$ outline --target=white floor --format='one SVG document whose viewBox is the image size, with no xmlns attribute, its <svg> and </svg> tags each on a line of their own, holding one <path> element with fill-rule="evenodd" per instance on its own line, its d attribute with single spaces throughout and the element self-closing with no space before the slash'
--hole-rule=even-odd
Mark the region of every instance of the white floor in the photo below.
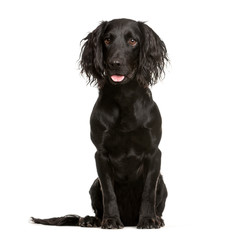
<svg viewBox="0 0 229 240">
<path fill-rule="evenodd" d="M 185 240 L 203 240 L 207 239 L 228 240 L 229 238 L 229 232 L 228 228 L 225 223 L 221 222 L 221 219 L 213 219 L 211 224 L 207 224 L 205 223 L 201 224 L 193 222 L 193 224 L 181 224 L 173 225 L 169 223 L 162 229 L 145 230 L 141 230 L 131 227 L 127 227 L 123 229 L 119 230 L 105 230 L 98 228 L 65 227 L 48 226 L 32 224 L 28 222 L 20 222 L 19 216 L 16 216 L 16 220 L 13 220 L 4 224 L 4 226 L 1 226 L 0 238 L 6 240 L 16 239 L 31 240 L 43 240 L 47 239 L 52 240 L 57 240 L 61 239 L 74 240 L 79 239 L 79 237 L 83 237 L 83 239 L 107 239 L 111 240 L 128 239 L 137 239 L 141 240 L 145 239 L 166 240 L 164 239 Z"/>
<path fill-rule="evenodd" d="M 75 240 L 80 238 L 78 237 L 83 237 L 83 239 L 107 239 L 111 240 L 116 239 L 116 240 L 121 239 L 150 239 L 150 238 L 159 240 L 164 239 L 184 240 L 195 239 L 210 239 L 229 240 L 229 232 L 228 228 L 213 224 L 208 226 L 183 225 L 172 226 L 168 225 L 164 228 L 159 230 L 140 230 L 130 227 L 125 228 L 121 230 L 106 230 L 90 228 L 72 227 L 61 227 L 45 226 L 26 223 L 22 224 L 18 224 L 16 220 L 10 227 L 4 229 L 4 237 L 0 238 L 5 240 L 12 239 L 23 239 L 25 240 L 30 239 L 34 240 L 38 239 L 40 240 L 51 239 L 55 240 L 62 239 Z"/>
</svg>

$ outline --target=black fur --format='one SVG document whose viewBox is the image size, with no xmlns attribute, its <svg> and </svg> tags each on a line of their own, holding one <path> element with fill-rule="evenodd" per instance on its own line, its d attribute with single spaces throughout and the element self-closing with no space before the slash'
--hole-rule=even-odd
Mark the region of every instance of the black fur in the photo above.
<svg viewBox="0 0 229 240">
<path fill-rule="evenodd" d="M 126 19 L 118 19 L 108 22 L 103 22 L 84 39 L 81 55 L 81 68 L 88 78 L 90 83 L 98 84 L 99 96 L 91 115 L 91 139 L 97 149 L 95 157 L 98 175 L 90 190 L 92 205 L 95 212 L 95 217 L 88 216 L 84 218 L 74 215 L 68 215 L 64 217 L 43 220 L 32 218 L 35 223 L 51 225 L 65 225 L 86 226 L 90 227 L 97 226 L 104 228 L 121 228 L 125 226 L 136 226 L 140 228 L 159 228 L 165 225 L 162 216 L 167 195 L 167 190 L 160 172 L 161 160 L 161 153 L 158 147 L 161 137 L 161 118 L 159 110 L 152 98 L 149 86 L 156 83 L 164 71 L 165 64 L 168 59 L 165 45 L 155 32 L 144 23 Z"/>
</svg>

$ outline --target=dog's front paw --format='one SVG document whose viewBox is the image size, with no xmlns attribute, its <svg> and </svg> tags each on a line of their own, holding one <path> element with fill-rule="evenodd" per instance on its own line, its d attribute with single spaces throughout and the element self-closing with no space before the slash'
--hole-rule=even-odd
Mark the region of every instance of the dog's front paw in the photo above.
<svg viewBox="0 0 229 240">
<path fill-rule="evenodd" d="M 124 226 L 121 221 L 120 218 L 116 217 L 111 217 L 109 218 L 104 218 L 101 225 L 101 228 L 106 229 L 120 229 L 124 227 Z"/>
<path fill-rule="evenodd" d="M 137 227 L 139 229 L 153 229 L 153 228 L 157 229 L 164 226 L 165 225 L 163 219 L 159 217 L 155 217 L 157 218 L 142 218 L 140 219 L 138 224 Z"/>
</svg>

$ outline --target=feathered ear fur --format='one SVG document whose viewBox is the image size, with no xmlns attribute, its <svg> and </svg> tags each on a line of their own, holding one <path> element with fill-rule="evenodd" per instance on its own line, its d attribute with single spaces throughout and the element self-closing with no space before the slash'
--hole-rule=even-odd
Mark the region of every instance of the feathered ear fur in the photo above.
<svg viewBox="0 0 229 240">
<path fill-rule="evenodd" d="M 89 84 L 94 82 L 99 88 L 103 86 L 105 78 L 104 74 L 103 51 L 102 40 L 101 38 L 104 32 L 107 22 L 102 22 L 95 30 L 87 35 L 88 36 L 81 41 L 85 41 L 84 45 L 82 46 L 81 53 L 81 59 L 80 63 L 81 69 L 81 73 L 85 73 L 89 80 Z"/>
<path fill-rule="evenodd" d="M 143 37 L 140 44 L 140 53 L 139 66 L 137 75 L 137 79 L 139 83 L 146 87 L 150 85 L 156 84 L 157 82 L 161 77 L 164 72 L 164 68 L 166 63 L 168 60 L 166 47 L 164 43 L 154 31 L 144 23 L 142 22 L 138 22 L 140 30 L 141 30 Z"/>
</svg>

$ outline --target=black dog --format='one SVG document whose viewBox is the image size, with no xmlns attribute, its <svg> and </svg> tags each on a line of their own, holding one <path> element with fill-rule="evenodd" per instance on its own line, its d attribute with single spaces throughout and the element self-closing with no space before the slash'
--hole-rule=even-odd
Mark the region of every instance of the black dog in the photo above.
<svg viewBox="0 0 229 240">
<path fill-rule="evenodd" d="M 125 226 L 136 226 L 140 228 L 159 228 L 163 226 L 162 213 L 164 209 L 167 195 L 167 190 L 160 172 L 161 160 L 161 153 L 158 147 L 161 137 L 161 117 L 157 105 L 152 99 L 149 86 L 155 84 L 163 72 L 165 64 L 168 59 L 165 45 L 154 31 L 142 22 L 125 19 L 118 19 L 107 22 L 103 22 L 84 39 L 85 43 L 82 48 L 81 63 L 82 73 L 86 73 L 90 83 L 97 83 L 99 90 L 99 96 L 91 116 L 91 139 L 97 149 L 95 157 L 98 175 L 90 190 L 92 205 L 96 216 L 81 218 L 76 215 L 68 215 L 60 218 L 42 219 L 32 218 L 35 223 L 54 225 L 97 226 L 104 228 L 121 228 Z"/>
</svg>

